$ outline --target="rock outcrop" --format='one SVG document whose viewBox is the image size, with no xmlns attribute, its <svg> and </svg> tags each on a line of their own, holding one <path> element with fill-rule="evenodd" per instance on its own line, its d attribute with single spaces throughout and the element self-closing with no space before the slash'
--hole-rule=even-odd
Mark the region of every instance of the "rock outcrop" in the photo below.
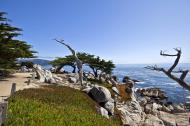
<svg viewBox="0 0 190 126">
<path fill-rule="evenodd" d="M 188 120 L 187 115 L 185 119 L 181 117 L 178 120 L 178 116 L 171 113 L 178 112 L 183 112 L 187 109 L 186 108 L 185 106 L 181 104 L 177 105 L 173 104 L 170 102 L 162 102 L 162 100 L 167 98 L 164 92 L 157 88 L 149 89 L 140 89 L 136 92 L 140 93 L 140 97 L 137 98 L 135 94 L 134 87 L 134 82 L 128 80 L 125 84 L 117 82 L 117 81 L 112 78 L 106 80 L 106 79 L 103 81 L 109 81 L 112 86 L 112 87 L 107 88 L 102 85 L 101 86 L 93 84 L 87 81 L 83 81 L 85 82 L 85 86 L 81 88 L 77 88 L 77 89 L 81 89 L 86 93 L 95 101 L 100 105 L 96 108 L 101 114 L 104 117 L 108 119 L 113 118 L 111 117 L 119 116 L 121 120 L 123 125 L 138 126 L 176 126 L 176 124 L 180 125 L 181 124 L 188 124 Z M 71 73 L 69 74 L 65 74 L 60 77 L 64 78 L 62 79 L 68 83 L 67 86 L 73 88 L 78 85 L 77 84 L 78 76 L 79 75 Z M 182 123 L 182 121 L 186 121 L 186 123 Z"/>
<path fill-rule="evenodd" d="M 165 126 L 162 120 L 160 119 L 156 116 L 149 114 L 148 114 L 145 119 L 145 121 L 143 125 L 144 126 Z"/>
<path fill-rule="evenodd" d="M 112 115 L 114 115 L 114 100 L 113 99 L 109 99 L 109 101 L 108 101 L 104 104 L 104 108 Z"/>
<path fill-rule="evenodd" d="M 142 96 L 145 96 L 157 99 L 162 99 L 160 100 L 167 99 L 167 97 L 164 92 L 165 91 L 163 91 L 159 88 L 149 88 L 145 89 L 138 89 L 137 92 L 138 93 Z"/>
<path fill-rule="evenodd" d="M 54 83 L 57 83 L 62 81 L 63 80 L 55 75 L 53 77 L 53 74 L 48 70 L 43 69 L 42 66 L 36 64 L 33 66 L 35 73 L 36 71 L 36 76 L 38 77 L 36 77 L 40 83 L 44 83 L 42 82 L 48 83 L 52 83 L 50 84 Z"/>
<path fill-rule="evenodd" d="M 112 99 L 111 96 L 111 95 L 110 91 L 106 88 L 102 86 L 95 85 L 89 92 L 90 93 L 88 93 L 91 98 L 92 96 L 92 100 L 93 98 L 96 102 L 101 103 L 105 103 L 111 99 Z"/>
<path fill-rule="evenodd" d="M 102 107 L 100 107 L 98 111 L 100 111 L 101 115 L 106 118 L 109 119 L 108 111 L 104 108 Z"/>
<path fill-rule="evenodd" d="M 126 102 L 127 103 L 121 105 L 117 105 L 117 109 L 118 109 L 121 120 L 124 126 L 125 125 L 129 125 L 136 126 L 140 124 L 143 119 L 144 121 L 144 114 L 141 108 L 141 107 L 137 101 L 130 101 Z"/>
</svg>

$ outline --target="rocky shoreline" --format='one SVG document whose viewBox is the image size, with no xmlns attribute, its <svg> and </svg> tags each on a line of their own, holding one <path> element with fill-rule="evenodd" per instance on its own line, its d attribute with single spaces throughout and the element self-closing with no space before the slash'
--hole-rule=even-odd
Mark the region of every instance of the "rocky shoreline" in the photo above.
<svg viewBox="0 0 190 126">
<path fill-rule="evenodd" d="M 99 78 L 103 84 L 101 84 L 94 82 L 88 81 L 88 79 L 96 79 L 91 74 L 85 75 L 87 79 L 83 82 L 86 86 L 81 86 L 78 80 L 79 79 L 78 74 L 71 73 L 57 74 L 52 74 L 50 71 L 46 70 L 39 66 L 35 66 L 34 69 L 35 73 L 33 73 L 33 82 L 40 84 L 45 83 L 56 84 L 70 87 L 75 89 L 80 90 L 86 93 L 95 101 L 100 105 L 96 107 L 98 112 L 104 117 L 110 119 L 117 117 L 121 118 L 122 125 L 137 126 L 186 126 L 190 125 L 189 120 L 190 114 L 190 110 L 188 105 L 180 104 L 174 104 L 170 102 L 167 102 L 167 96 L 163 91 L 158 88 L 139 89 L 135 91 L 134 88 L 135 82 L 139 82 L 126 77 L 124 78 L 122 83 L 117 81 L 116 77 L 111 77 L 108 75 L 104 75 Z"/>
</svg>

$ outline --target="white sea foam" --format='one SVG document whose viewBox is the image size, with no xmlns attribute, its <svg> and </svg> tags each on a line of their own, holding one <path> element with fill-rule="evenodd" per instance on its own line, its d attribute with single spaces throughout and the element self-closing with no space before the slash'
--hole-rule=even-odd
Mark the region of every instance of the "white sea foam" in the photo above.
<svg viewBox="0 0 190 126">
<path fill-rule="evenodd" d="M 138 84 L 144 84 L 146 82 L 141 81 L 143 82 L 135 82 Z"/>
<path fill-rule="evenodd" d="M 173 82 L 169 83 L 166 83 L 166 85 L 177 85 L 177 83 Z"/>
<path fill-rule="evenodd" d="M 190 96 L 185 97 L 189 99 L 190 99 Z"/>
</svg>

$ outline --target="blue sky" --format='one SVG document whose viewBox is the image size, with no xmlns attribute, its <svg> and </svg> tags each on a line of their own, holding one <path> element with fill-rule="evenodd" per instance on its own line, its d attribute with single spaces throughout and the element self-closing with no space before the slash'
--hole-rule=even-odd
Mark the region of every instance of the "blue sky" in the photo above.
<svg viewBox="0 0 190 126">
<path fill-rule="evenodd" d="M 62 38 L 75 49 L 78 51 L 82 51 L 97 55 L 103 58 L 111 60 L 115 63 L 160 63 L 173 62 L 173 58 L 163 57 L 159 56 L 159 51 L 162 49 L 172 53 L 176 53 L 172 49 L 176 47 L 181 47 L 183 53 L 181 62 L 190 62 L 190 0 L 0 0 L 0 10 L 8 13 L 8 18 L 12 20 L 11 24 L 15 25 L 23 29 L 23 35 L 18 38 L 22 39 L 33 45 L 33 48 L 39 52 L 38 55 L 41 57 L 62 57 L 71 53 L 63 46 L 52 40 L 55 38 Z"/>
</svg>

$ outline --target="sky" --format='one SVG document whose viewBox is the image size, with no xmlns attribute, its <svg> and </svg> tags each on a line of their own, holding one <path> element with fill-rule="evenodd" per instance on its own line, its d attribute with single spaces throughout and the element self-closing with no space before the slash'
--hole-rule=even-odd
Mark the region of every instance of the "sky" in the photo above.
<svg viewBox="0 0 190 126">
<path fill-rule="evenodd" d="M 169 53 L 176 53 L 172 48 L 180 47 L 182 50 L 181 62 L 186 63 L 190 63 L 190 0 L 0 0 L 0 10 L 8 13 L 7 17 L 12 20 L 11 24 L 23 29 L 22 35 L 19 39 L 26 41 L 33 46 L 34 50 L 38 51 L 39 58 L 51 59 L 51 57 L 63 57 L 70 54 L 68 49 L 53 40 L 55 38 L 62 39 L 76 50 L 79 52 L 85 52 L 99 56 L 107 60 L 111 60 L 115 63 L 126 64 L 157 63 L 171 63 L 176 59 L 174 58 L 159 56 L 160 50 L 165 50 Z"/>
</svg>

